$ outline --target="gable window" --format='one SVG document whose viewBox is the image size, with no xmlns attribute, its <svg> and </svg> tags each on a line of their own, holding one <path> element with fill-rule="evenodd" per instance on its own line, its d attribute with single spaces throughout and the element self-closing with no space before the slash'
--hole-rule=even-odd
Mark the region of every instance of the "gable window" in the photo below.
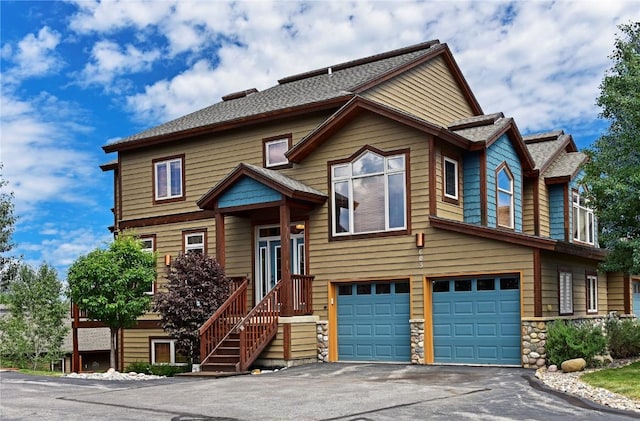
<svg viewBox="0 0 640 421">
<path fill-rule="evenodd" d="M 183 233 L 184 249 L 184 253 L 195 253 L 206 254 L 205 243 L 205 232 L 201 231 L 192 231 Z"/>
<path fill-rule="evenodd" d="M 514 228 L 514 179 L 507 165 L 503 164 L 498 170 L 496 174 L 497 198 L 497 222 L 499 226 L 510 228 Z"/>
<path fill-rule="evenodd" d="M 144 252 L 151 253 L 155 252 L 155 235 L 153 236 L 141 237 L 140 240 L 142 244 L 142 251 Z M 144 293 L 149 294 L 154 294 L 154 286 L 155 282 L 151 284 L 150 290 L 149 290 Z"/>
<path fill-rule="evenodd" d="M 568 315 L 573 314 L 573 292 L 572 277 L 572 273 L 567 271 L 559 271 L 559 284 L 558 288 L 559 302 L 559 311 L 560 315 Z"/>
<path fill-rule="evenodd" d="M 286 136 L 282 136 L 271 138 L 263 139 L 264 147 L 264 166 L 267 168 L 271 168 L 278 167 L 276 168 L 290 167 L 289 162 L 285 154 L 291 146 L 291 135 Z"/>
<path fill-rule="evenodd" d="M 160 160 L 154 160 L 153 164 L 154 168 L 155 201 L 160 201 L 164 200 L 182 198 L 184 189 L 183 156 Z"/>
<path fill-rule="evenodd" d="M 407 224 L 406 161 L 406 154 L 401 154 L 386 156 L 366 150 L 350 162 L 331 165 L 332 195 L 332 235 L 338 236 L 399 230 L 406 229 Z"/>
<path fill-rule="evenodd" d="M 584 195 L 584 190 L 582 189 L 579 191 L 574 191 L 572 200 L 573 204 L 573 238 L 574 240 L 590 244 L 594 244 L 594 217 L 593 210 L 588 206 L 587 201 Z"/>
<path fill-rule="evenodd" d="M 158 365 L 184 365 L 188 363 L 188 359 L 176 351 L 176 341 L 173 339 L 151 339 L 151 363 Z"/>
<path fill-rule="evenodd" d="M 448 157 L 443 157 L 443 172 L 444 170 L 443 182 L 444 186 L 443 187 L 444 195 L 445 199 L 451 199 L 454 201 L 458 201 L 458 161 Z"/>
<path fill-rule="evenodd" d="M 597 303 L 598 297 L 598 280 L 597 275 L 586 275 L 586 295 L 587 313 L 598 313 L 598 307 Z"/>
</svg>

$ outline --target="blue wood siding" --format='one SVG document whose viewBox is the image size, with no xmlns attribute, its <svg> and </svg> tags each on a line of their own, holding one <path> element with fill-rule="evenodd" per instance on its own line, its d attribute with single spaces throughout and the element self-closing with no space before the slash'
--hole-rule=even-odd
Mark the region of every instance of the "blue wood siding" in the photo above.
<svg viewBox="0 0 640 421">
<path fill-rule="evenodd" d="M 489 227 L 497 227 L 496 190 L 496 169 L 504 162 L 506 162 L 514 178 L 514 214 L 515 218 L 514 229 L 518 232 L 522 232 L 522 170 L 519 157 L 508 136 L 506 134 L 502 136 L 488 148 L 487 153 L 487 223 Z"/>
<path fill-rule="evenodd" d="M 467 153 L 463 159 L 463 178 L 464 182 L 463 189 L 464 217 L 464 222 L 479 225 L 481 224 L 481 209 L 480 186 L 480 153 Z"/>
<path fill-rule="evenodd" d="M 281 194 L 273 189 L 262 184 L 248 177 L 244 177 L 238 181 L 220 196 L 218 206 L 222 208 L 247 205 L 271 202 L 281 200 Z"/>
<path fill-rule="evenodd" d="M 558 240 L 564 240 L 564 202 L 569 199 L 564 197 L 564 190 L 562 184 L 548 185 L 549 197 L 549 208 L 550 226 L 550 238 Z"/>
</svg>

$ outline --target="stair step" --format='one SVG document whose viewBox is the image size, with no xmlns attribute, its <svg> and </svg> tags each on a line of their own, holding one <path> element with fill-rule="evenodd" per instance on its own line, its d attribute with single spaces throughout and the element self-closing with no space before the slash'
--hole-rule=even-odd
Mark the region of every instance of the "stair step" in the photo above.
<svg viewBox="0 0 640 421">
<path fill-rule="evenodd" d="M 239 356 L 240 352 L 240 348 L 238 347 L 221 347 L 216 350 L 216 351 L 214 355 L 232 355 Z"/>
<path fill-rule="evenodd" d="M 217 355 L 212 355 L 207 361 L 207 363 L 214 363 L 235 364 L 239 362 L 239 356 L 237 355 L 219 355 L 215 354 Z"/>
<path fill-rule="evenodd" d="M 236 364 L 214 363 L 207 363 L 201 365 L 201 371 L 216 372 L 236 372 Z"/>
</svg>

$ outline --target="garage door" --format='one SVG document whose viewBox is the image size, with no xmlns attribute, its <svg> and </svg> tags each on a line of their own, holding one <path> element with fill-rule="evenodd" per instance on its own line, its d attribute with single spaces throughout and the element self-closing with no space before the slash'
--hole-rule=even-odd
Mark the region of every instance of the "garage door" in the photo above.
<svg viewBox="0 0 640 421">
<path fill-rule="evenodd" d="M 351 284 L 338 286 L 337 306 L 338 340 L 338 360 L 343 361 L 395 361 L 410 362 L 409 294 L 409 282 Z"/>
<path fill-rule="evenodd" d="M 512 277 L 480 277 L 476 279 L 453 279 L 432 281 L 434 360 L 439 363 L 521 365 L 520 330 L 520 301 L 519 278 Z"/>
</svg>

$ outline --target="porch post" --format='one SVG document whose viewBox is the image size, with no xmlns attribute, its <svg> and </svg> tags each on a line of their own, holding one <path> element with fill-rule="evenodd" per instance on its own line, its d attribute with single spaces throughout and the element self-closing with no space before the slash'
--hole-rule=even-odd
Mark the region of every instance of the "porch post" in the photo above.
<svg viewBox="0 0 640 421">
<path fill-rule="evenodd" d="M 226 265 L 225 234 L 224 218 L 224 214 L 220 212 L 216 212 L 215 215 L 216 244 L 216 259 L 218 263 L 224 268 Z"/>
<path fill-rule="evenodd" d="M 293 316 L 292 296 L 291 273 L 291 264 L 290 255 L 291 251 L 290 242 L 290 210 L 286 198 L 283 198 L 280 208 L 281 257 L 281 284 L 280 288 L 281 300 L 281 316 Z"/>
<path fill-rule="evenodd" d="M 78 334 L 79 314 L 79 310 L 76 304 L 72 302 L 72 314 L 73 318 L 72 323 L 72 351 L 71 368 L 71 372 L 80 373 L 80 358 L 79 353 Z"/>
</svg>

